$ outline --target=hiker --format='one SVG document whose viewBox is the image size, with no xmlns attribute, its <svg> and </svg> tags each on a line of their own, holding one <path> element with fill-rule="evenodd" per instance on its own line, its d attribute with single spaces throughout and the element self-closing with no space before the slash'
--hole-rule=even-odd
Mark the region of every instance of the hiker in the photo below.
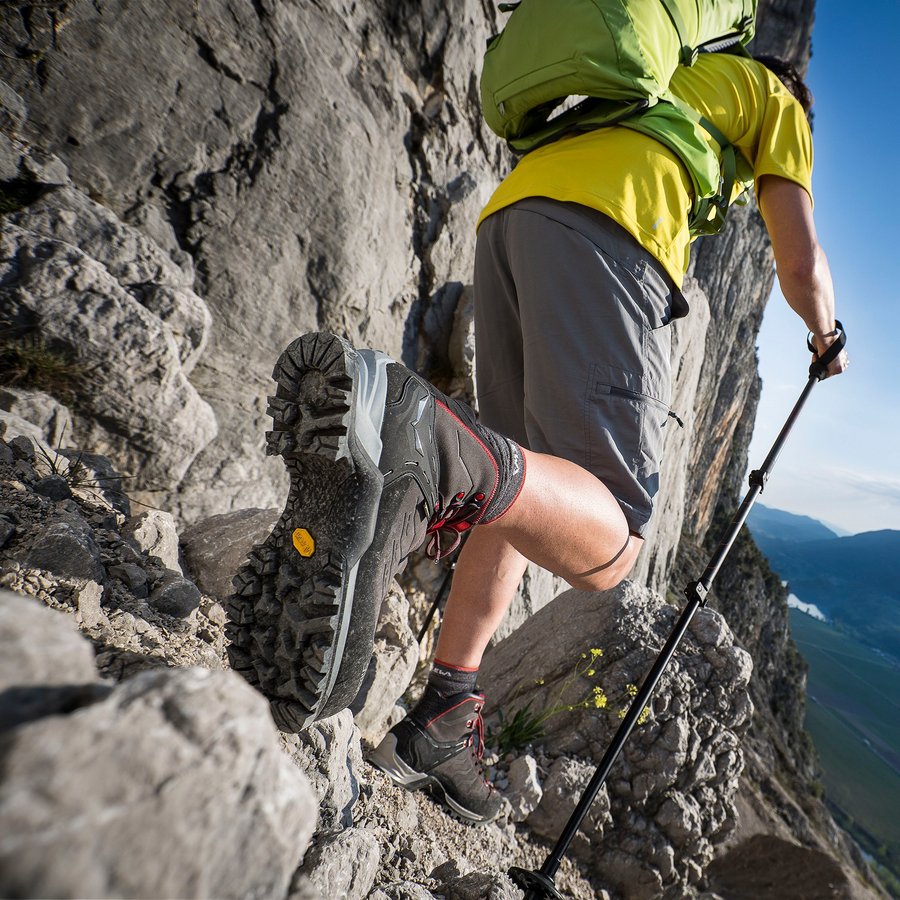
<svg viewBox="0 0 900 900">
<path fill-rule="evenodd" d="M 680 289 L 689 258 L 692 183 L 678 157 L 648 135 L 617 125 L 561 138 L 525 156 L 492 196 L 479 221 L 475 268 L 477 375 L 481 421 L 463 404 L 445 397 L 420 377 L 376 351 L 358 351 L 336 335 L 308 334 L 291 343 L 276 365 L 269 452 L 282 454 L 292 481 L 285 515 L 234 582 L 243 601 L 232 638 L 232 663 L 268 695 L 281 728 L 300 728 L 351 703 L 368 664 L 379 606 L 405 556 L 425 542 L 428 555 L 440 559 L 469 535 L 458 560 L 429 678 L 422 698 L 369 757 L 400 786 L 433 788 L 453 812 L 472 823 L 496 817 L 501 801 L 481 774 L 483 696 L 475 686 L 482 655 L 514 596 L 529 559 L 585 591 L 616 586 L 632 569 L 653 511 L 671 389 L 669 323 L 689 311 Z M 819 355 L 837 338 L 832 283 L 812 218 L 809 94 L 797 78 L 792 96 L 766 62 L 712 53 L 677 71 L 671 85 L 677 96 L 712 121 L 752 165 L 758 202 L 769 233 L 784 297 L 807 326 Z M 828 366 L 829 376 L 845 371 L 847 359 L 844 352 Z"/>
</svg>

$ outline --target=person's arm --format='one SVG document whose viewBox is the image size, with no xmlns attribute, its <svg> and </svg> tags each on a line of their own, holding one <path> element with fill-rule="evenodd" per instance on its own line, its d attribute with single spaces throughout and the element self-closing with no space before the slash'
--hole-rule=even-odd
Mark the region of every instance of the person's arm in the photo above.
<svg viewBox="0 0 900 900">
<path fill-rule="evenodd" d="M 758 202 L 773 248 L 780 287 L 788 303 L 804 322 L 811 333 L 820 356 L 836 338 L 834 293 L 831 275 L 825 254 L 817 239 L 811 200 L 805 189 L 796 183 L 776 175 L 765 175 L 760 178 L 758 189 Z M 846 353 L 842 352 L 828 367 L 828 375 L 836 375 L 846 370 L 849 362 Z"/>
</svg>

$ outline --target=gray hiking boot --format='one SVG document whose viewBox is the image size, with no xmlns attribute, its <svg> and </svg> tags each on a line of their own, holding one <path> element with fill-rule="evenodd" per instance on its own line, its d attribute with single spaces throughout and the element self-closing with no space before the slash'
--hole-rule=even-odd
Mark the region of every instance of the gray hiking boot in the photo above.
<svg viewBox="0 0 900 900">
<path fill-rule="evenodd" d="M 448 709 L 426 722 L 418 720 L 414 711 L 391 730 L 368 758 L 371 763 L 383 771 L 397 784 L 411 790 L 427 788 L 441 800 L 459 817 L 471 823 L 491 822 L 500 813 L 501 799 L 484 777 L 481 761 L 483 752 L 483 695 L 479 693 L 460 693 L 446 699 Z"/>
<path fill-rule="evenodd" d="M 356 350 L 336 335 L 322 333 L 300 336 L 281 355 L 272 374 L 278 387 L 269 407 L 274 429 L 267 434 L 267 453 L 281 455 L 291 480 L 285 510 L 266 541 L 255 548 L 234 579 L 235 593 L 227 602 L 230 665 L 269 698 L 276 723 L 285 731 L 297 731 L 316 720 L 338 713 L 354 700 L 369 665 L 381 602 L 408 554 L 428 539 L 428 553 L 436 558 L 446 554 L 475 523 L 492 521 L 504 513 L 518 494 L 525 473 L 519 446 L 478 425 L 470 409 L 445 397 L 421 378 L 380 352 Z"/>
</svg>

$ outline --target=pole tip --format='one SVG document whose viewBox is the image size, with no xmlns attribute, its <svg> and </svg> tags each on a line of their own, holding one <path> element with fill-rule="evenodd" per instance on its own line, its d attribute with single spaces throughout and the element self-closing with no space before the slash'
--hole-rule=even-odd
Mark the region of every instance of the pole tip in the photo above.
<svg viewBox="0 0 900 900">
<path fill-rule="evenodd" d="M 553 900 L 565 900 L 564 895 L 559 892 L 552 878 L 539 872 L 528 870 L 518 867 L 513 867 L 508 870 L 508 874 L 515 884 L 525 891 L 525 900 L 545 900 L 549 898 Z"/>
</svg>

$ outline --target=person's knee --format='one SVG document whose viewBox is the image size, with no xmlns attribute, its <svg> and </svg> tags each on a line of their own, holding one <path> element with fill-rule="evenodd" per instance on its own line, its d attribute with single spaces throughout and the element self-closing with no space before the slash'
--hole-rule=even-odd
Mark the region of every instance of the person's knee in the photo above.
<svg viewBox="0 0 900 900">
<path fill-rule="evenodd" d="M 592 571 L 581 573 L 566 579 L 571 586 L 580 590 L 589 591 L 603 591 L 611 589 L 620 584 L 632 570 L 635 562 L 643 543 L 643 539 L 631 533 L 627 546 L 619 557 L 610 565 Z"/>
</svg>

